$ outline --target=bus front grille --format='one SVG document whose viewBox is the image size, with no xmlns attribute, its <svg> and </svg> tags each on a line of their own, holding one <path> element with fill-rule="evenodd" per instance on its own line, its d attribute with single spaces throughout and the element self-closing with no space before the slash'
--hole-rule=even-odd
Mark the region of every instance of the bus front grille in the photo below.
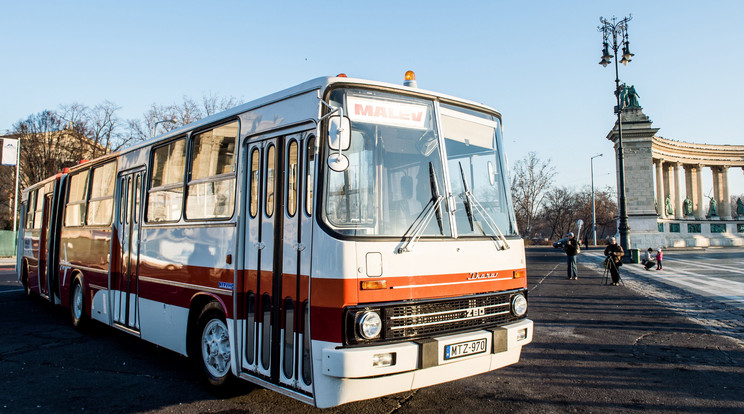
<svg viewBox="0 0 744 414">
<path fill-rule="evenodd" d="M 385 330 L 385 339 L 390 340 L 435 336 L 441 334 L 502 325 L 518 319 L 511 312 L 511 299 L 516 292 L 512 291 L 506 293 L 479 295 L 449 300 L 431 301 L 398 305 L 384 308 Z"/>
</svg>

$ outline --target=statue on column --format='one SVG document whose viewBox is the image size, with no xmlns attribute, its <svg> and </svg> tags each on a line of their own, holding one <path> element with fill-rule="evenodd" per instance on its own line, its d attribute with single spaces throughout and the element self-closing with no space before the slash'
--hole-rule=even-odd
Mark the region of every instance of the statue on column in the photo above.
<svg viewBox="0 0 744 414">
<path fill-rule="evenodd" d="M 717 203 L 715 199 L 711 197 L 710 196 L 709 211 L 708 217 L 716 217 L 718 216 L 717 211 Z"/>
<path fill-rule="evenodd" d="M 693 212 L 693 205 L 692 200 L 688 197 L 687 196 L 683 202 L 683 210 L 684 216 L 691 216 Z"/>
<path fill-rule="evenodd" d="M 665 209 L 666 215 L 670 216 L 674 215 L 674 209 L 672 204 L 671 199 L 669 195 L 668 194 L 665 200 Z"/>
<path fill-rule="evenodd" d="M 640 98 L 635 89 L 634 85 L 631 85 L 628 90 L 627 93 L 627 106 L 633 108 L 640 108 L 638 98 Z"/>
<path fill-rule="evenodd" d="M 738 198 L 736 203 L 737 207 L 736 212 L 737 212 L 737 216 L 740 218 L 744 217 L 744 203 L 741 198 Z"/>
<path fill-rule="evenodd" d="M 627 105 L 628 99 L 628 93 L 629 87 L 624 83 L 620 85 L 619 93 L 619 97 L 620 109 L 624 109 Z"/>
</svg>

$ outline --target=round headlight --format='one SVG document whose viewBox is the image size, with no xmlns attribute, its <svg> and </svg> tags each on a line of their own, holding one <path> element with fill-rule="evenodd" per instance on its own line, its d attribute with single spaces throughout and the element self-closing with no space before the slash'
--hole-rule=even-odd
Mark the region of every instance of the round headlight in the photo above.
<svg viewBox="0 0 744 414">
<path fill-rule="evenodd" d="M 382 321 L 378 313 L 374 311 L 367 311 L 362 314 L 357 320 L 358 330 L 361 336 L 365 339 L 373 339 L 379 336 L 381 332 L 382 328 Z"/>
<path fill-rule="evenodd" d="M 520 317 L 525 315 L 527 311 L 527 300 L 522 293 L 516 295 L 512 298 L 511 305 L 511 311 L 514 316 Z"/>
</svg>

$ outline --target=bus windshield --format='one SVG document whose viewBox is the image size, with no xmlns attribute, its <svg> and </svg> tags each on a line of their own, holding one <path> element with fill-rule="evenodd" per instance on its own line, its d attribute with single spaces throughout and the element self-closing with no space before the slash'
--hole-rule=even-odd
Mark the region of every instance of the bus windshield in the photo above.
<svg viewBox="0 0 744 414">
<path fill-rule="evenodd" d="M 487 114 L 445 105 L 440 105 L 442 132 L 437 128 L 435 101 L 384 92 L 358 89 L 337 89 L 330 94 L 329 104 L 334 107 L 343 107 L 351 122 L 351 146 L 342 153 L 349 159 L 349 167 L 342 171 L 326 170 L 323 198 L 323 216 L 326 224 L 339 234 L 351 236 L 406 237 L 415 231 L 423 237 L 453 237 L 453 226 L 459 236 L 493 236 L 498 231 L 508 234 L 514 233 L 499 152 L 500 130 L 497 118 Z M 452 193 L 455 207 L 444 201 Z"/>
</svg>

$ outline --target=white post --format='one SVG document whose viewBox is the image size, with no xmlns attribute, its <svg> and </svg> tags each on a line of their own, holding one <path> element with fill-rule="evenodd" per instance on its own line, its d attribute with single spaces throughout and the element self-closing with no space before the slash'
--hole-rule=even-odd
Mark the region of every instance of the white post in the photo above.
<svg viewBox="0 0 744 414">
<path fill-rule="evenodd" d="M 14 218 L 13 223 L 14 241 L 15 239 L 14 248 L 14 252 L 17 258 L 17 247 L 18 243 L 17 236 L 17 223 L 18 201 L 17 203 L 18 195 L 19 179 L 19 175 L 21 144 L 21 140 L 19 135 L 17 142 L 17 152 L 15 181 L 14 204 Z"/>
</svg>

